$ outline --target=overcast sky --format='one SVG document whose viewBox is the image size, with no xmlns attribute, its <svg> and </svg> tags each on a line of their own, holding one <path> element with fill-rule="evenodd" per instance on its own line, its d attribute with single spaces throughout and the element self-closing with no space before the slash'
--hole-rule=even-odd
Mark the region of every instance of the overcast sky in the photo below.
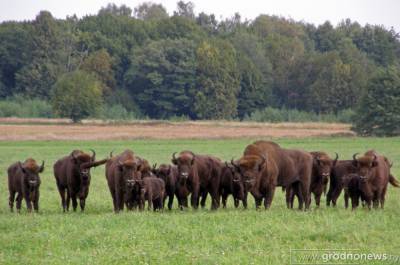
<svg viewBox="0 0 400 265">
<path fill-rule="evenodd" d="M 397 32 L 400 32 L 400 0 L 273 0 L 191 0 L 195 5 L 195 13 L 205 12 L 209 14 L 214 13 L 218 19 L 232 16 L 235 12 L 239 12 L 243 18 L 253 19 L 260 14 L 279 15 L 316 24 L 320 24 L 328 20 L 335 25 L 343 19 L 348 18 L 363 25 L 367 23 L 383 25 L 388 28 L 394 27 Z M 76 14 L 79 17 L 89 14 L 96 14 L 101 7 L 106 6 L 109 1 L 118 5 L 124 4 L 132 8 L 145 1 L 140 1 L 126 0 L 127 1 L 80 0 L 0 0 L 0 21 L 13 20 L 32 20 L 40 10 L 48 10 L 57 18 L 64 18 L 68 15 Z M 151 2 L 160 3 L 166 7 L 168 12 L 172 14 L 175 9 L 177 0 L 156 0 Z"/>
</svg>

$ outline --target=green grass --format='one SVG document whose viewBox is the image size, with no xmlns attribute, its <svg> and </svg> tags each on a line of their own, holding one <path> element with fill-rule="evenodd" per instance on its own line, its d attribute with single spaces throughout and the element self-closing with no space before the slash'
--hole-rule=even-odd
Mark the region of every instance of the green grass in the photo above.
<svg viewBox="0 0 400 265">
<path fill-rule="evenodd" d="M 389 188 L 385 210 L 367 211 L 361 208 L 354 212 L 344 209 L 341 198 L 337 208 L 325 208 L 325 197 L 322 208 L 304 212 L 286 209 L 282 192 L 278 188 L 270 211 L 255 211 L 252 197 L 249 210 L 235 209 L 231 198 L 228 208 L 212 212 L 208 209 L 180 211 L 176 210 L 161 213 L 145 212 L 126 212 L 116 215 L 112 213 L 112 202 L 105 179 L 103 166 L 92 170 L 92 184 L 84 213 L 62 213 L 59 197 L 52 172 L 52 165 L 56 159 L 67 154 L 73 149 L 80 148 L 86 150 L 94 148 L 102 159 L 112 150 L 119 152 L 129 147 L 152 163 L 170 162 L 171 152 L 189 149 L 201 153 L 213 154 L 227 160 L 233 157 L 238 158 L 246 145 L 253 141 L 247 139 L 237 140 L 177 140 L 171 141 L 157 140 L 85 142 L 62 142 L 44 141 L 0 142 L 0 171 L 3 179 L 0 183 L 0 264 L 179 264 L 289 264 L 289 249 L 359 249 L 363 252 L 384 253 L 398 255 L 400 246 L 400 190 Z M 42 175 L 40 214 L 27 214 L 24 203 L 22 214 L 9 213 L 6 169 L 10 163 L 29 157 L 46 161 L 46 169 Z M 337 151 L 342 159 L 349 159 L 354 152 L 362 152 L 372 148 L 388 156 L 394 162 L 393 173 L 400 177 L 400 138 L 319 138 L 315 139 L 284 139 L 276 141 L 285 147 L 312 150 L 324 150 L 332 154 Z M 378 261 L 368 263 L 364 261 L 360 264 L 392 264 Z"/>
</svg>

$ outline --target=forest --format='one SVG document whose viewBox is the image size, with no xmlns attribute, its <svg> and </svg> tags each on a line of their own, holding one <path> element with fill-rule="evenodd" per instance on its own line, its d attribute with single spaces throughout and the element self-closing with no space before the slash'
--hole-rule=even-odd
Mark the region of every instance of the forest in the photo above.
<svg viewBox="0 0 400 265">
<path fill-rule="evenodd" d="M 261 119 L 264 114 L 299 112 L 317 115 L 332 115 L 365 113 L 366 117 L 357 116 L 361 121 L 358 127 L 365 131 L 363 124 L 375 113 L 379 123 L 379 112 L 392 114 L 391 119 L 400 120 L 400 49 L 399 34 L 393 28 L 388 29 L 381 25 L 363 25 L 345 18 L 337 26 L 328 22 L 318 25 L 277 16 L 262 14 L 252 20 L 243 19 L 238 12 L 230 18 L 218 20 L 214 14 L 196 13 L 194 3 L 180 1 L 172 15 L 162 5 L 149 2 L 142 3 L 133 9 L 124 5 L 109 4 L 99 10 L 97 14 L 79 18 L 74 15 L 61 19 L 55 19 L 49 11 L 41 11 L 33 21 L 9 21 L 0 23 L 0 116 L 11 116 L 29 102 L 41 110 L 32 115 L 50 117 L 70 117 L 75 120 L 102 115 L 111 118 L 123 114 L 129 117 L 159 119 L 181 118 L 186 119 Z M 391 125 L 390 133 L 396 135 L 397 125 Z"/>
</svg>

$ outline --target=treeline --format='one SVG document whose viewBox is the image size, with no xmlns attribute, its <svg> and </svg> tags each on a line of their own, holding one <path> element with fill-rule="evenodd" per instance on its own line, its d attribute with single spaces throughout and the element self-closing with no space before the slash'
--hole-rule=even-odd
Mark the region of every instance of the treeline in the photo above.
<svg viewBox="0 0 400 265">
<path fill-rule="evenodd" d="M 400 54 L 399 34 L 393 30 L 376 25 L 362 25 L 348 19 L 334 26 L 327 22 L 319 26 L 275 16 L 261 15 L 250 21 L 242 19 L 238 13 L 229 19 L 219 20 L 212 14 L 201 13 L 195 16 L 193 3 L 179 1 L 175 13 L 170 16 L 162 5 L 151 3 L 144 3 L 132 9 L 124 5 L 118 6 L 111 4 L 103 8 L 95 15 L 78 19 L 75 15 L 61 20 L 54 18 L 48 11 L 41 11 L 33 21 L 0 23 L 0 98 L 24 97 L 49 101 L 55 115 L 79 118 L 94 115 L 100 111 L 115 106 L 138 117 L 143 116 L 160 119 L 183 116 L 192 119 L 240 119 L 247 118 L 266 109 L 292 109 L 319 114 L 334 114 L 351 109 L 356 111 L 368 89 L 371 78 L 386 71 L 399 76 Z M 69 101 L 76 102 L 71 106 L 66 106 Z"/>
</svg>

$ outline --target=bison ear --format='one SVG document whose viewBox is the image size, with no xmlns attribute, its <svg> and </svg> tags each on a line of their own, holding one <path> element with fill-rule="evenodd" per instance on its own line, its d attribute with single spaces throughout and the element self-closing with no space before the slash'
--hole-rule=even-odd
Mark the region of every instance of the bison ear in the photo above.
<svg viewBox="0 0 400 265">
<path fill-rule="evenodd" d="M 175 166 L 176 164 L 177 166 L 178 162 L 176 158 L 172 158 L 171 161 Z"/>
<path fill-rule="evenodd" d="M 191 162 L 192 167 L 195 161 L 195 158 L 194 155 L 191 161 Z"/>
<path fill-rule="evenodd" d="M 372 167 L 377 167 L 378 165 L 378 161 L 373 161 L 372 163 Z"/>
<path fill-rule="evenodd" d="M 357 168 L 358 166 L 358 161 L 357 160 L 353 160 L 352 163 L 353 166 Z"/>
</svg>

